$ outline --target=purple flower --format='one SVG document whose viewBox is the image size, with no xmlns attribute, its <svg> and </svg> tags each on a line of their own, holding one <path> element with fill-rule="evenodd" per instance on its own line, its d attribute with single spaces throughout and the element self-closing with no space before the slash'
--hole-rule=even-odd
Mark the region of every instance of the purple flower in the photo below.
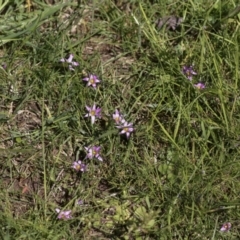
<svg viewBox="0 0 240 240">
<path fill-rule="evenodd" d="M 69 58 L 67 59 L 64 58 L 60 59 L 60 62 L 65 62 L 69 63 L 69 69 L 73 71 L 74 71 L 74 68 L 73 67 L 79 66 L 79 63 L 71 60 L 73 60 L 73 54 L 70 54 Z"/>
<path fill-rule="evenodd" d="M 89 77 L 87 77 L 83 78 L 83 80 L 88 82 L 87 85 L 87 86 L 91 86 L 96 89 L 97 83 L 101 82 L 101 80 L 95 75 L 90 74 Z"/>
<path fill-rule="evenodd" d="M 74 161 L 72 167 L 77 171 L 85 172 L 87 169 L 87 168 L 86 164 L 82 163 L 82 161 L 78 160 L 80 161 Z"/>
<path fill-rule="evenodd" d="M 71 214 L 71 210 L 65 211 L 61 211 L 61 210 L 57 208 L 58 209 L 55 209 L 58 214 L 58 217 L 56 218 L 60 219 L 67 220 L 72 218 Z"/>
<path fill-rule="evenodd" d="M 198 83 L 193 85 L 198 89 L 204 89 L 205 88 L 205 84 L 201 83 Z"/>
<path fill-rule="evenodd" d="M 86 151 L 88 151 L 87 156 L 87 158 L 91 159 L 94 158 L 98 159 L 99 161 L 103 161 L 103 160 L 99 153 L 100 153 L 101 147 L 99 146 L 95 146 L 91 147 L 85 147 Z"/>
<path fill-rule="evenodd" d="M 225 223 L 224 223 L 221 228 L 220 231 L 222 232 L 226 232 L 230 230 L 231 228 L 231 223 L 229 222 Z"/>
<path fill-rule="evenodd" d="M 120 135 L 121 134 L 126 134 L 126 137 L 129 138 L 131 133 L 134 131 L 133 124 L 131 123 L 129 123 L 125 121 L 124 122 L 122 126 L 117 126 L 117 128 L 121 129 Z"/>
<path fill-rule="evenodd" d="M 188 66 L 184 66 L 182 70 L 183 73 L 186 77 L 187 75 L 187 77 L 191 82 L 193 75 L 197 75 L 198 74 L 194 71 L 192 66 L 186 67 Z"/>
<path fill-rule="evenodd" d="M 114 120 L 116 124 L 125 123 L 122 121 L 126 121 L 123 119 L 122 113 L 121 115 L 120 112 L 116 109 L 114 114 L 112 115 Z"/>
<path fill-rule="evenodd" d="M 94 103 L 93 107 L 90 107 L 86 106 L 86 110 L 87 109 L 89 113 L 86 114 L 85 117 L 91 117 L 91 124 L 94 124 L 96 118 L 101 118 L 101 108 L 97 107 L 97 109 L 95 104 Z"/>
</svg>

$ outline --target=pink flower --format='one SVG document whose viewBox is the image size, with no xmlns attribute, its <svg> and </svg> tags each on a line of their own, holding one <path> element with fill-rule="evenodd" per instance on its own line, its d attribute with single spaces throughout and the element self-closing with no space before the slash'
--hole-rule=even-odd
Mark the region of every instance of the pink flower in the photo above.
<svg viewBox="0 0 240 240">
<path fill-rule="evenodd" d="M 127 123 L 129 122 L 124 121 L 122 126 L 117 126 L 117 128 L 121 129 L 120 135 L 121 134 L 126 134 L 126 137 L 129 138 L 131 133 L 134 131 L 133 124 L 131 123 Z"/>
<path fill-rule="evenodd" d="M 205 84 L 201 83 L 198 83 L 193 85 L 198 89 L 204 89 L 205 88 Z"/>
<path fill-rule="evenodd" d="M 188 66 L 184 66 L 182 70 L 183 73 L 186 77 L 187 75 L 187 77 L 191 82 L 193 75 L 197 75 L 198 74 L 194 71 L 192 66 L 186 67 Z"/>
<path fill-rule="evenodd" d="M 89 77 L 87 77 L 83 78 L 83 80 L 88 82 L 87 85 L 87 86 L 91 86 L 96 89 L 97 83 L 101 82 L 101 79 L 100 81 L 96 75 L 94 75 L 90 74 Z"/>
<path fill-rule="evenodd" d="M 94 124 L 96 118 L 101 118 L 101 108 L 98 108 L 97 106 L 97 109 L 95 104 L 92 106 L 94 107 L 90 107 L 86 106 L 86 108 L 88 111 L 88 113 L 84 116 L 87 117 L 91 117 L 91 124 Z"/>
<path fill-rule="evenodd" d="M 91 159 L 94 158 L 98 159 L 99 161 L 103 161 L 103 160 L 99 153 L 100 153 L 101 147 L 99 146 L 95 146 L 91 147 L 85 147 L 86 151 L 88 151 L 87 156 L 87 158 Z"/>
<path fill-rule="evenodd" d="M 77 171 L 85 172 L 87 169 L 86 165 L 83 163 L 81 162 L 83 161 L 78 160 L 80 161 L 74 161 L 72 167 Z"/>
<path fill-rule="evenodd" d="M 115 122 L 117 124 L 124 123 L 122 121 L 124 120 L 122 114 L 120 114 L 120 112 L 116 109 L 114 114 L 112 115 Z"/>
<path fill-rule="evenodd" d="M 65 62 L 69 63 L 69 69 L 73 71 L 74 71 L 74 68 L 72 67 L 79 66 L 79 63 L 71 60 L 73 60 L 73 54 L 70 54 L 69 58 L 67 59 L 64 58 L 60 59 L 60 62 Z"/>
<path fill-rule="evenodd" d="M 226 232 L 230 230 L 232 225 L 231 224 L 230 222 L 226 222 L 228 223 L 224 223 L 221 228 L 220 231 L 222 232 Z"/>
<path fill-rule="evenodd" d="M 71 210 L 65 211 L 61 211 L 61 210 L 57 208 L 58 209 L 55 209 L 58 214 L 58 217 L 56 218 L 60 219 L 67 220 L 72 218 L 71 214 Z"/>
</svg>

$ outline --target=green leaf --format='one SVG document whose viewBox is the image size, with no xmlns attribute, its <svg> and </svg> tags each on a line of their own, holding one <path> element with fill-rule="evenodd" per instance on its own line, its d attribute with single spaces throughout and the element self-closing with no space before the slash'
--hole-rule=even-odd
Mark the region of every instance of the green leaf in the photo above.
<svg viewBox="0 0 240 240">
<path fill-rule="evenodd" d="M 156 220 L 152 219 L 147 223 L 146 228 L 150 228 L 154 227 L 155 223 L 155 221 Z"/>
<path fill-rule="evenodd" d="M 22 142 L 22 138 L 20 137 L 16 137 L 15 139 L 17 143 L 21 143 Z"/>
<path fill-rule="evenodd" d="M 143 221 L 147 213 L 146 209 L 144 208 L 146 207 L 141 206 L 139 207 L 135 210 L 135 214 L 137 217 Z"/>
<path fill-rule="evenodd" d="M 9 118 L 6 114 L 2 113 L 0 113 L 0 122 L 7 122 Z"/>
<path fill-rule="evenodd" d="M 15 41 L 28 34 L 32 32 L 44 23 L 49 18 L 54 16 L 54 14 L 63 8 L 67 6 L 77 5 L 76 4 L 68 3 L 61 4 L 57 4 L 50 7 L 50 5 L 46 6 L 44 10 L 37 10 L 31 13 L 27 14 L 23 14 L 19 16 L 17 20 L 15 18 L 11 18 L 9 15 L 5 15 L 5 19 L 4 17 L 0 22 L 0 25 L 2 29 L 3 33 L 1 37 L 1 39 L 0 46 L 5 44 L 6 43 L 11 41 Z M 5 27 L 5 31 L 3 31 L 4 29 Z"/>
</svg>

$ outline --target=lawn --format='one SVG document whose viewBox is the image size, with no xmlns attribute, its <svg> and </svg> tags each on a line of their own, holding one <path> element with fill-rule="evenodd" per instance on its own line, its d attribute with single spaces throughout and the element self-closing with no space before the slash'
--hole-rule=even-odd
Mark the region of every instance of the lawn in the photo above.
<svg viewBox="0 0 240 240">
<path fill-rule="evenodd" d="M 67 1 L 7 0 L 0 2 L 0 154 L 1 188 L 0 237 L 4 240 L 65 240 L 76 239 L 169 240 L 209 240 L 240 239 L 240 89 L 240 30 L 240 7 L 236 1 L 200 0 L 175 1 L 169 0 L 103 0 Z"/>
</svg>

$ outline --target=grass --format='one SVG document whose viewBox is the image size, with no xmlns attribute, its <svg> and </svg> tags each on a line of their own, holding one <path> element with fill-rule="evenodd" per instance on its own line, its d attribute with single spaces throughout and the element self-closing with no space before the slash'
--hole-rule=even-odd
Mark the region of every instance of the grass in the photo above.
<svg viewBox="0 0 240 240">
<path fill-rule="evenodd" d="M 40 1 L 6 1 L 0 5 L 1 16 L 0 68 L 0 141 L 1 191 L 0 195 L 1 211 L 0 215 L 1 239 L 152 239 L 238 239 L 240 235 L 239 208 L 240 169 L 239 156 L 240 135 L 239 70 L 239 16 L 233 11 L 236 5 L 235 1 L 174 1 L 168 0 L 150 1 L 114 1 L 106 0 L 48 4 Z M 185 19 L 176 30 L 156 29 L 154 23 L 159 17 L 173 14 Z M 112 116 L 116 108 L 120 111 L 127 122 L 133 123 L 134 131 L 128 139 L 117 129 Z M 92 125 L 85 108 L 94 104 L 102 108 L 102 117 Z M 87 158 L 85 147 L 100 146 L 102 161 Z M 90 87 L 81 79 L 95 73 L 101 80 L 96 89 Z M 61 63 L 60 58 L 66 58 L 72 53 L 79 66 L 70 71 L 67 63 Z M 182 72 L 182 67 L 192 65 L 197 74 L 191 82 Z M 57 218 L 56 207 L 62 211 L 71 210 L 72 218 L 67 220 Z M 79 159 L 88 166 L 86 172 L 76 171 L 71 165 Z M 227 232 L 220 232 L 221 226 L 229 221 L 233 227 Z M 200 82 L 205 84 L 205 89 L 198 89 L 193 85 Z"/>
</svg>

